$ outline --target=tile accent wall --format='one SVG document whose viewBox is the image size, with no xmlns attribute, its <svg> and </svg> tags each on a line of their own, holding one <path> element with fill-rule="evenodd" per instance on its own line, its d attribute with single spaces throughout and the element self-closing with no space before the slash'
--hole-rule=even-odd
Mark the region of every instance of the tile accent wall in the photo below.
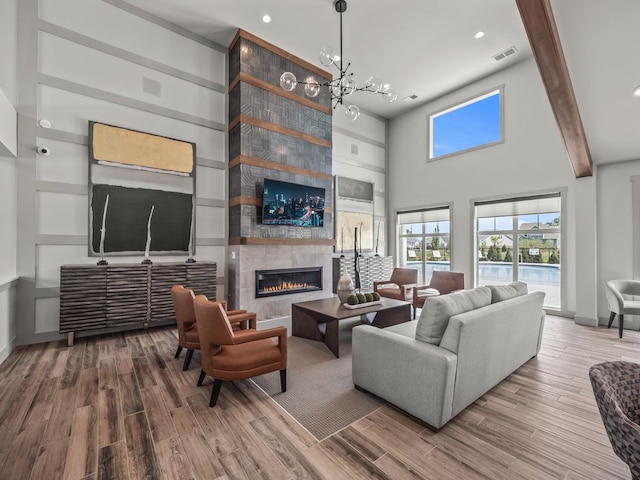
<svg viewBox="0 0 640 480">
<path fill-rule="evenodd" d="M 239 31 L 229 50 L 229 244 L 229 303 L 234 308 L 246 308 L 257 312 L 259 320 L 289 316 L 291 303 L 331 295 L 331 261 L 333 241 L 332 120 L 331 99 L 326 90 L 313 100 L 305 97 L 302 87 L 287 93 L 279 87 L 279 76 L 285 71 L 291 71 L 300 79 L 314 78 L 321 82 L 331 79 L 330 74 L 244 31 Z M 316 228 L 261 225 L 263 183 L 266 178 L 325 188 L 326 193 L 324 227 Z M 255 299 L 255 270 L 307 266 L 323 266 L 323 291 L 302 293 L 269 298 Z"/>
</svg>

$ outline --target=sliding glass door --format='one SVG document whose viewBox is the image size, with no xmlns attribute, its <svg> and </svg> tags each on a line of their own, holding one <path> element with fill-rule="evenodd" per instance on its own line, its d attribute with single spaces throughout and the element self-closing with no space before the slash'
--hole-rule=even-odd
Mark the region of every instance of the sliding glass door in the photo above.
<svg viewBox="0 0 640 480">
<path fill-rule="evenodd" d="M 560 193 L 556 194 L 508 200 L 476 203 L 476 238 L 477 242 L 476 285 L 503 284 L 518 280 L 527 283 L 530 291 L 538 290 L 545 292 L 545 307 L 561 309 L 561 200 Z"/>
</svg>

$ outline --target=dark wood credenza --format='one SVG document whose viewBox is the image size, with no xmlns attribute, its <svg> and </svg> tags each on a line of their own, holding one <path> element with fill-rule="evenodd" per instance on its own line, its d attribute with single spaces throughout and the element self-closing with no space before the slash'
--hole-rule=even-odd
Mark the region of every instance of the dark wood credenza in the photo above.
<svg viewBox="0 0 640 480">
<path fill-rule="evenodd" d="M 173 285 L 180 284 L 192 289 L 197 294 L 203 294 L 212 299 L 216 299 L 216 262 L 200 262 L 194 263 L 176 262 L 171 263 L 90 265 L 61 265 L 60 270 L 60 294 L 59 333 L 68 333 L 68 343 L 72 345 L 75 332 L 82 331 L 98 331 L 105 328 L 138 326 L 142 328 L 175 322 L 174 313 L 170 290 Z"/>
</svg>

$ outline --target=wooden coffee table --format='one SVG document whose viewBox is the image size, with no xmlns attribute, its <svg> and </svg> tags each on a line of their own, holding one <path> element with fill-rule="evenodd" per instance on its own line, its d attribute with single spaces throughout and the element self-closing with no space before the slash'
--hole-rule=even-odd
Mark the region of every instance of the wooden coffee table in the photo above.
<svg viewBox="0 0 640 480">
<path fill-rule="evenodd" d="M 335 356 L 339 358 L 339 331 L 338 324 L 339 320 L 361 316 L 374 317 L 372 322 L 366 321 L 375 327 L 382 328 L 411 320 L 411 303 L 392 299 L 383 298 L 382 303 L 356 309 L 346 309 L 337 297 L 323 299 L 297 303 L 292 304 L 292 332 L 293 336 L 324 342 Z"/>
</svg>

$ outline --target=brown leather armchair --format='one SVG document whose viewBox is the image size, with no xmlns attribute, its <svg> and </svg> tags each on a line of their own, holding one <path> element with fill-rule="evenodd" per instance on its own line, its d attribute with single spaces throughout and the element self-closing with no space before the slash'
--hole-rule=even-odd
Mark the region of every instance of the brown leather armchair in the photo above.
<svg viewBox="0 0 640 480">
<path fill-rule="evenodd" d="M 385 281 L 373 281 L 373 291 L 384 297 L 405 301 L 411 301 L 412 288 L 416 286 L 418 275 L 418 270 L 414 269 L 396 267 L 393 271 L 390 279 Z"/>
<path fill-rule="evenodd" d="M 192 290 L 179 285 L 174 285 L 171 290 L 172 299 L 174 307 L 179 339 L 179 344 L 174 358 L 179 358 L 183 348 L 187 349 L 185 360 L 183 366 L 183 370 L 187 370 L 193 355 L 194 350 L 200 350 L 200 345 L 195 315 L 193 307 L 193 301 L 195 296 Z M 227 312 L 232 323 L 234 331 L 249 328 L 256 329 L 256 313 L 243 310 L 232 310 Z M 223 306 L 226 310 L 227 302 L 222 301 Z"/>
<path fill-rule="evenodd" d="M 438 291 L 440 295 L 448 294 L 454 291 L 464 289 L 464 274 L 462 273 L 443 271 L 434 271 L 429 285 L 417 286 L 413 289 L 413 296 L 414 320 L 416 316 L 416 308 L 423 308 L 425 301 L 432 295 L 424 294 L 420 294 L 420 290 L 433 289 Z"/>
<path fill-rule="evenodd" d="M 286 392 L 287 340 L 287 330 L 284 326 L 262 330 L 248 329 L 234 332 L 224 307 L 220 302 L 210 302 L 205 295 L 197 295 L 193 304 L 198 326 L 202 357 L 202 369 L 197 385 L 201 386 L 206 375 L 213 377 L 214 381 L 209 406 L 215 406 L 224 380 L 241 380 L 279 370 L 282 392 Z"/>
</svg>

